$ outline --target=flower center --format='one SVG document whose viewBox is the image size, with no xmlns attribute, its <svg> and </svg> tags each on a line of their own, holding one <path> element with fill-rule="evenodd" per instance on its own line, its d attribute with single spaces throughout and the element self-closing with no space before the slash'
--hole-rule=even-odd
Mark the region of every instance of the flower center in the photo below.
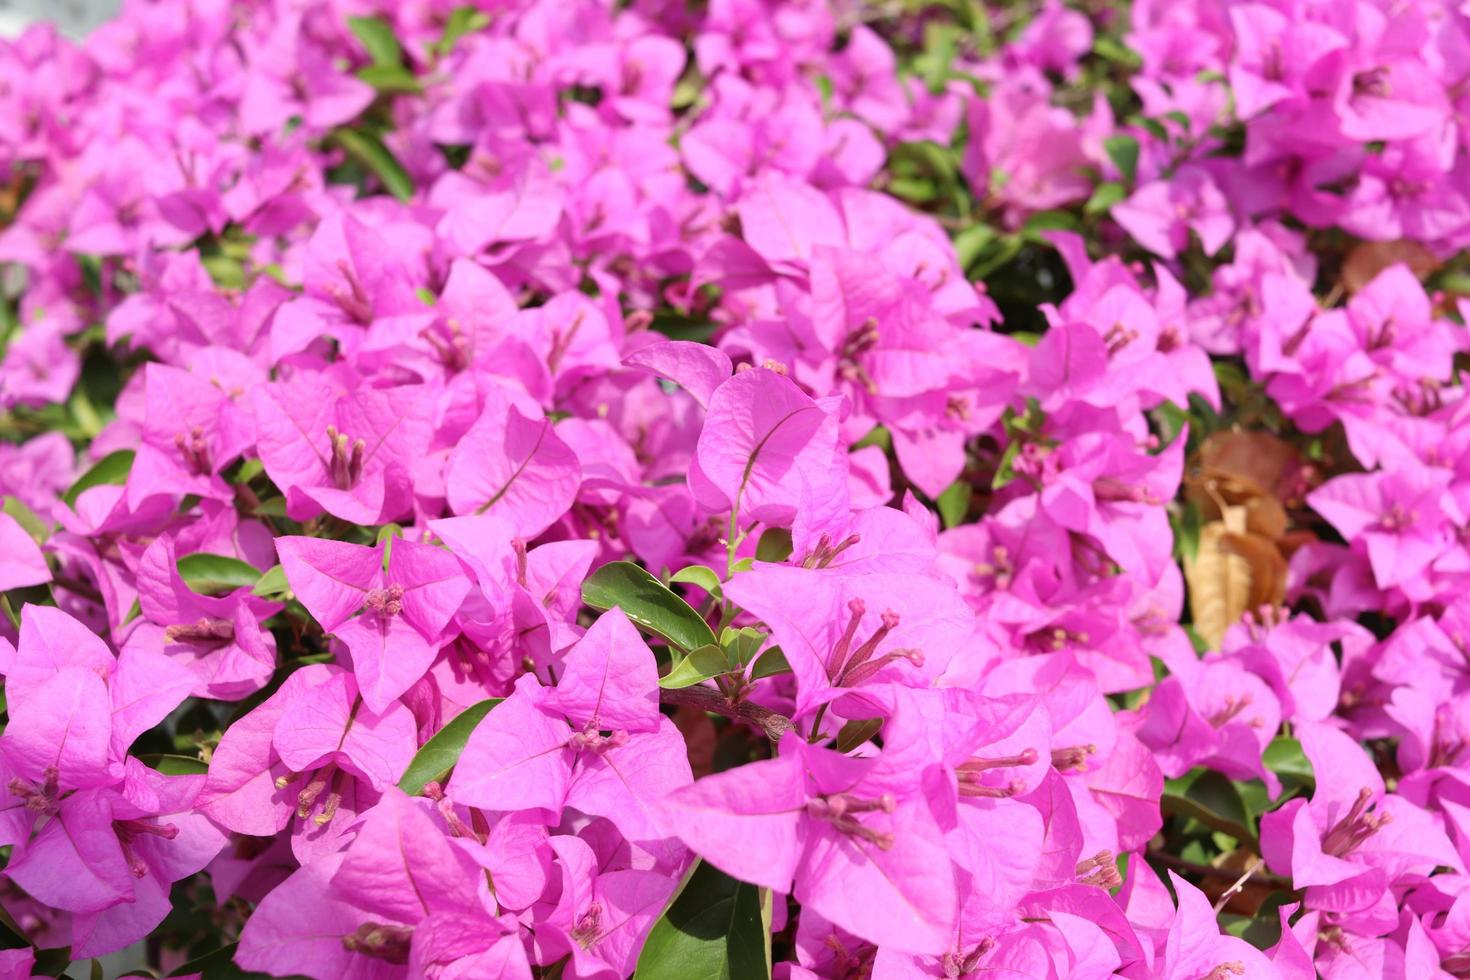
<svg viewBox="0 0 1470 980">
<path fill-rule="evenodd" d="M 364 608 L 372 611 L 385 618 L 394 616 L 402 612 L 402 601 L 405 589 L 399 584 L 393 584 L 386 587 L 369 589 L 366 593 L 364 599 Z"/>
<path fill-rule="evenodd" d="M 1199 978 L 1199 980 L 1227 980 L 1232 977 L 1245 975 L 1245 968 L 1241 962 L 1227 962 L 1216 966 L 1207 973 Z"/>
<path fill-rule="evenodd" d="M 1097 751 L 1096 746 L 1092 744 L 1084 744 L 1055 749 L 1051 753 L 1052 766 L 1059 771 L 1084 771 L 1089 757 Z"/>
<path fill-rule="evenodd" d="M 830 535 L 823 533 L 810 553 L 805 556 L 798 564 L 803 568 L 825 568 L 845 551 L 860 542 L 861 538 L 859 534 L 851 534 L 838 543 L 833 544 Z"/>
<path fill-rule="evenodd" d="M 1080 884 L 1099 887 L 1109 890 L 1120 885 L 1122 881 L 1116 866 L 1116 858 L 1110 850 L 1102 850 L 1093 856 L 1078 863 L 1075 868 L 1077 880 Z"/>
<path fill-rule="evenodd" d="M 209 649 L 216 649 L 232 642 L 236 634 L 232 621 L 214 617 L 202 617 L 192 624 L 178 624 L 167 627 L 164 632 L 164 638 L 166 643 L 186 643 Z"/>
<path fill-rule="evenodd" d="M 1018 779 L 1012 779 L 1001 785 L 986 785 L 984 781 L 986 773 L 996 769 L 1030 766 L 1038 762 L 1039 756 L 1035 749 L 1028 748 L 1013 756 L 986 758 L 972 757 L 955 768 L 960 796 L 976 798 L 1004 798 L 1016 795 L 1024 789 L 1024 783 Z"/>
<path fill-rule="evenodd" d="M 338 432 L 336 425 L 328 425 L 327 430 L 327 441 L 331 450 L 331 456 L 327 461 L 327 473 L 332 479 L 332 484 L 339 490 L 351 490 L 362 477 L 362 457 L 367 448 L 367 443 L 359 439 L 355 440 L 349 439 L 346 433 Z"/>
<path fill-rule="evenodd" d="M 993 938 L 987 937 L 968 951 L 958 950 L 947 953 L 941 958 L 941 967 L 946 978 L 958 978 L 972 975 L 979 970 L 980 962 L 997 944 Z"/>
<path fill-rule="evenodd" d="M 906 660 L 916 666 L 922 666 L 924 659 L 921 651 L 910 649 L 897 649 L 875 659 L 874 655 L 879 645 L 900 622 L 898 614 L 891 610 L 885 610 L 880 617 L 880 626 L 862 643 L 854 649 L 853 644 L 867 607 L 863 600 L 854 597 L 847 605 L 850 615 L 848 624 L 830 652 L 826 666 L 829 679 L 833 685 L 851 687 L 862 683 L 873 676 L 886 665 L 896 660 Z"/>
<path fill-rule="evenodd" d="M 191 429 L 188 434 L 179 433 L 174 436 L 174 443 L 184 461 L 187 469 L 194 475 L 201 476 L 208 474 L 212 470 L 210 448 L 204 437 L 202 428 L 197 426 Z"/>
<path fill-rule="evenodd" d="M 859 327 L 849 332 L 842 340 L 842 346 L 837 352 L 837 371 L 847 380 L 861 385 L 871 393 L 878 390 L 878 386 L 873 383 L 873 378 L 857 359 L 878 345 L 878 318 L 869 316 Z"/>
<path fill-rule="evenodd" d="M 54 765 L 44 770 L 43 783 L 39 788 L 27 781 L 17 777 L 10 780 L 7 788 L 12 795 L 23 799 L 26 808 L 36 814 L 53 815 L 59 811 L 59 770 Z"/>
<path fill-rule="evenodd" d="M 574 751 L 588 751 L 598 755 L 627 744 L 629 735 L 626 731 L 620 730 L 604 733 L 595 728 L 596 720 L 588 723 L 584 729 L 573 734 L 566 745 Z"/>
<path fill-rule="evenodd" d="M 347 283 L 349 289 L 345 290 L 334 284 L 328 284 L 326 290 L 342 311 L 351 319 L 361 325 L 371 324 L 373 317 L 372 304 L 354 270 L 345 260 L 339 260 L 336 267 Z"/>
<path fill-rule="evenodd" d="M 580 917 L 570 933 L 570 937 L 583 949 L 588 949 L 600 939 L 601 927 L 602 905 L 597 902 L 593 902 L 586 913 Z"/>
<path fill-rule="evenodd" d="M 1369 787 L 1363 786 L 1348 813 L 1331 828 L 1325 836 L 1322 843 L 1323 852 L 1339 858 L 1347 856 L 1392 819 L 1392 815 L 1385 812 L 1371 812 L 1373 792 Z"/>
<path fill-rule="evenodd" d="M 296 815 L 303 820 L 311 817 L 318 826 L 324 826 L 333 819 L 342 801 L 341 787 L 342 774 L 333 763 L 306 774 L 306 783 L 297 795 Z M 286 774 L 275 781 L 276 788 L 283 790 L 297 777 Z M 317 810 L 318 800 L 322 802 Z M 314 810 L 318 811 L 312 816 Z"/>
<path fill-rule="evenodd" d="M 846 792 L 809 798 L 804 808 L 808 816 L 828 822 L 839 832 L 865 841 L 885 851 L 893 846 L 894 839 L 891 833 L 876 830 L 859 822 L 858 815 L 872 812 L 893 813 L 897 803 L 891 794 L 884 794 L 876 799 L 860 798 Z"/>
<path fill-rule="evenodd" d="M 368 922 L 361 924 L 355 932 L 343 937 L 343 946 L 349 951 L 398 965 L 408 964 L 412 937 L 414 932 L 414 927 L 381 923 Z"/>
<path fill-rule="evenodd" d="M 173 824 L 161 824 L 154 820 L 137 819 L 113 820 L 112 825 L 131 873 L 136 878 L 146 877 L 149 871 L 147 863 L 133 851 L 133 843 L 141 836 L 152 836 L 167 840 L 174 840 L 178 834 L 178 827 Z"/>
<path fill-rule="evenodd" d="M 1246 708 L 1252 703 L 1252 695 L 1248 692 L 1238 696 L 1234 695 L 1229 695 L 1225 697 L 1222 707 L 1207 717 L 1208 724 L 1217 729 L 1235 719 Z"/>
</svg>

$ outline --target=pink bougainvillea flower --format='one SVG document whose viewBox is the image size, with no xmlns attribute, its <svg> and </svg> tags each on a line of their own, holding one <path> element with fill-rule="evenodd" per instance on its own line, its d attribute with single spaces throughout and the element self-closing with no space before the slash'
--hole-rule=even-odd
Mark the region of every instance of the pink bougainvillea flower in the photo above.
<svg viewBox="0 0 1470 980">
<path fill-rule="evenodd" d="M 252 596 L 247 588 L 239 588 L 219 597 L 201 595 L 190 589 L 178 572 L 176 549 L 172 540 L 162 536 L 154 541 L 139 559 L 137 571 L 139 609 L 152 629 L 140 627 L 129 636 L 128 646 L 157 643 L 166 655 L 187 667 L 196 676 L 196 696 L 237 699 L 262 688 L 276 667 L 276 642 L 272 634 L 261 625 L 280 605 Z"/>
<path fill-rule="evenodd" d="M 315 663 L 293 672 L 277 692 L 228 729 L 211 759 L 208 778 L 198 801 L 199 810 L 234 832 L 256 836 L 274 836 L 298 818 L 292 842 L 298 857 L 318 847 L 330 853 L 352 816 L 366 811 L 385 788 L 397 782 L 418 748 L 417 726 L 409 709 L 394 701 L 381 714 L 361 705 L 351 673 L 337 667 Z"/>
<path fill-rule="evenodd" d="M 0 574 L 0 592 L 48 582 L 52 576 L 41 549 L 27 531 L 10 514 L 0 513 Z"/>
<path fill-rule="evenodd" d="M 651 652 L 619 609 L 603 614 L 566 657 L 566 673 L 554 688 L 542 688 L 530 674 L 520 678 L 513 694 L 491 712 L 472 734 L 447 790 L 456 802 L 501 812 L 536 808 L 548 813 L 547 824 L 556 824 L 565 807 L 608 818 L 629 840 L 656 847 L 663 835 L 651 812 L 659 800 L 692 780 L 686 752 L 674 724 L 656 710 L 657 676 Z"/>
<path fill-rule="evenodd" d="M 411 508 L 411 468 L 429 440 L 428 411 L 421 392 L 410 386 L 380 389 L 362 387 L 345 392 L 326 384 L 304 381 L 265 384 L 254 389 L 252 402 L 258 428 L 258 449 L 267 473 L 287 496 L 289 515 L 302 520 L 324 510 L 347 521 L 375 525 L 402 516 Z"/>
<path fill-rule="evenodd" d="M 561 517 L 574 500 L 582 478 L 581 464 L 572 449 L 558 436 L 552 419 L 525 414 L 497 385 L 486 391 L 483 411 L 449 456 L 445 477 L 449 507 L 456 515 L 489 514 L 503 516 L 524 540 L 534 538 Z"/>
<path fill-rule="evenodd" d="M 374 712 L 383 712 L 427 671 L 444 638 L 445 630 L 470 588 L 459 562 L 442 548 L 395 538 L 375 548 L 306 537 L 285 537 L 275 540 L 283 570 L 294 593 L 326 632 L 334 634 L 347 647 L 362 700 Z"/>
<path fill-rule="evenodd" d="M 741 520 L 780 525 L 789 525 L 805 495 L 833 513 L 839 511 L 846 498 L 845 455 L 838 443 L 838 402 L 834 399 L 817 401 L 804 394 L 789 380 L 766 367 L 740 372 L 714 390 L 709 399 L 708 416 L 689 475 L 690 489 L 702 507 L 717 513 L 732 512 Z"/>
<path fill-rule="evenodd" d="M 905 953 L 948 952 L 954 932 L 955 878 L 939 826 L 930 810 L 920 773 L 890 770 L 874 759 L 849 759 L 829 750 L 811 747 L 793 733 L 782 740 L 778 757 L 709 777 L 669 797 L 660 810 L 664 825 L 699 854 L 737 878 L 785 892 L 836 925 L 870 941 Z"/>
</svg>

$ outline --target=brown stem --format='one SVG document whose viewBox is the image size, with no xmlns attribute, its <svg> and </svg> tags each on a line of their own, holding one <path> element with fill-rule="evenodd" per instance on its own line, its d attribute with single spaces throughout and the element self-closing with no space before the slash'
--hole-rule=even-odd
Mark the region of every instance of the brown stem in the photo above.
<svg viewBox="0 0 1470 980">
<path fill-rule="evenodd" d="M 784 715 L 754 703 L 732 701 L 715 689 L 697 686 L 685 688 L 660 691 L 660 701 L 665 704 L 687 705 L 734 720 L 743 721 L 760 729 L 773 741 L 777 741 L 794 727 L 790 719 Z"/>
<path fill-rule="evenodd" d="M 81 580 L 66 575 L 58 572 L 52 576 L 52 586 L 58 586 L 71 592 L 80 597 L 102 605 L 105 600 L 99 590 Z"/>
<path fill-rule="evenodd" d="M 1245 877 L 1236 870 L 1201 864 L 1183 859 L 1161 851 L 1149 850 L 1146 855 L 1148 859 L 1153 860 L 1173 869 L 1201 876 L 1237 882 L 1242 888 L 1245 883 L 1253 882 L 1279 888 L 1291 886 L 1290 879 L 1259 870 L 1260 862 L 1253 866 Z"/>
</svg>

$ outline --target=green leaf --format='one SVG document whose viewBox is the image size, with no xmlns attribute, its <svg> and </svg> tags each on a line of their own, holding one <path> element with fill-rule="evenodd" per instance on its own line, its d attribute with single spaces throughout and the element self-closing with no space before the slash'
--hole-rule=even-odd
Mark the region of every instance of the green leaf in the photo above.
<svg viewBox="0 0 1470 980">
<path fill-rule="evenodd" d="M 467 708 L 446 725 L 418 750 L 399 782 L 399 788 L 409 795 L 419 795 L 430 781 L 443 782 L 459 759 L 472 732 L 492 709 L 504 699 L 491 698 Z"/>
<path fill-rule="evenodd" d="M 243 264 L 240 260 L 226 255 L 219 254 L 201 257 L 201 262 L 217 287 L 228 290 L 240 290 L 246 287 L 246 276 Z"/>
<path fill-rule="evenodd" d="M 1099 214 L 1108 212 L 1113 206 L 1127 197 L 1127 191 L 1124 185 L 1118 182 L 1110 181 L 1099 185 L 1084 206 L 1084 212 L 1088 214 Z"/>
<path fill-rule="evenodd" d="M 238 944 L 230 944 L 188 962 L 168 974 L 169 978 L 201 974 L 201 980 L 270 980 L 271 975 L 244 970 L 236 964 L 233 958 Z M 293 977 L 288 980 L 304 980 L 304 978 Z"/>
<path fill-rule="evenodd" d="M 242 461 L 232 481 L 237 485 L 247 484 L 264 473 L 264 463 L 257 457 Z"/>
<path fill-rule="evenodd" d="M 452 50 L 460 38 L 480 30 L 489 24 L 490 20 L 488 15 L 472 6 L 462 6 L 453 10 L 447 20 L 442 36 L 436 44 L 437 53 L 443 55 Z"/>
<path fill-rule="evenodd" d="M 278 564 L 269 569 L 261 576 L 252 589 L 252 595 L 263 598 L 280 599 L 288 597 L 291 591 L 282 566 Z"/>
<path fill-rule="evenodd" d="M 870 719 L 857 719 L 849 721 L 840 729 L 835 743 L 837 751 L 844 753 L 850 752 L 870 740 L 882 727 L 884 719 L 878 718 Z"/>
<path fill-rule="evenodd" d="M 764 908 L 768 901 L 767 890 L 739 881 L 701 860 L 694 865 L 662 916 L 654 923 L 638 959 L 634 980 L 770 980 L 770 936 Z"/>
<path fill-rule="evenodd" d="M 166 753 L 164 754 L 146 754 L 139 757 L 140 761 L 157 771 L 169 775 L 192 775 L 208 773 L 208 764 L 198 757 Z"/>
<path fill-rule="evenodd" d="M 1093 47 L 1093 53 L 1102 58 L 1128 68 L 1136 68 L 1141 66 L 1141 58 L 1137 52 L 1113 38 L 1105 35 L 1101 35 L 1096 38 Z"/>
<path fill-rule="evenodd" d="M 734 666 L 743 667 L 754 659 L 767 639 L 767 634 L 753 627 L 742 627 L 738 629 L 727 627 L 721 632 L 720 645 L 726 653 L 727 662 Z"/>
<path fill-rule="evenodd" d="M 1272 740 L 1263 753 L 1263 762 L 1267 769 L 1280 776 L 1293 778 L 1300 782 L 1310 784 L 1315 784 L 1315 773 L 1311 762 L 1305 755 L 1301 745 L 1296 739 L 1279 735 Z"/>
<path fill-rule="evenodd" d="M 773 646 L 761 653 L 754 663 L 750 673 L 751 680 L 756 680 L 791 672 L 791 668 L 780 646 Z"/>
<path fill-rule="evenodd" d="M 1118 169 L 1127 183 L 1133 183 L 1136 177 L 1140 150 L 1138 140 L 1131 136 L 1119 134 L 1107 137 L 1104 141 L 1104 148 L 1110 159 Z"/>
<path fill-rule="evenodd" d="M 708 679 L 728 673 L 731 669 L 723 649 L 717 645 L 705 645 L 694 650 L 676 664 L 670 672 L 659 680 L 659 686 L 664 689 L 676 689 L 688 687 Z"/>
<path fill-rule="evenodd" d="M 8 495 L 3 498 L 3 506 L 0 511 L 11 517 L 39 544 L 43 543 L 49 536 L 52 527 L 38 515 L 27 505 L 17 497 Z"/>
<path fill-rule="evenodd" d="M 389 66 L 397 66 L 402 64 L 403 52 L 390 24 L 378 17 L 367 17 L 355 16 L 347 18 L 349 29 L 361 43 L 376 65 Z"/>
<path fill-rule="evenodd" d="M 591 607 L 602 610 L 618 607 L 638 626 L 665 639 L 683 651 L 692 651 L 707 645 L 718 646 L 718 641 L 709 625 L 687 603 L 640 566 L 626 561 L 615 561 L 603 566 L 584 581 L 582 588 L 582 599 Z"/>
<path fill-rule="evenodd" d="M 756 559 L 763 562 L 779 563 L 785 561 L 791 556 L 793 545 L 790 530 L 785 528 L 769 528 L 762 533 L 758 541 L 756 549 Z"/>
<path fill-rule="evenodd" d="M 1028 218 L 1021 229 L 1021 237 L 1025 240 L 1040 243 L 1046 243 L 1044 232 L 1054 230 L 1077 230 L 1078 220 L 1074 213 L 1061 210 L 1049 210 L 1035 213 Z"/>
<path fill-rule="evenodd" d="M 984 250 L 997 239 L 998 233 L 993 227 L 983 224 L 977 224 L 964 229 L 955 236 L 953 243 L 961 268 L 967 268 L 978 259 Z"/>
<path fill-rule="evenodd" d="M 937 508 L 946 529 L 952 528 L 963 522 L 968 513 L 973 494 L 973 486 L 962 478 L 953 483 L 942 492 L 936 502 Z"/>
<path fill-rule="evenodd" d="M 414 191 L 413 182 L 402 165 L 377 136 L 362 130 L 345 128 L 340 128 L 331 133 L 331 139 L 352 157 L 377 176 L 386 190 L 401 201 L 411 200 Z"/>
<path fill-rule="evenodd" d="M 131 470 L 135 454 L 134 450 L 126 449 L 112 452 L 92 466 L 63 494 L 62 499 L 68 506 L 74 506 L 80 494 L 91 488 L 102 485 L 120 485 L 125 483 Z"/>
<path fill-rule="evenodd" d="M 693 585 L 719 599 L 722 595 L 722 583 L 717 573 L 707 566 L 699 565 L 693 565 L 681 569 L 673 574 L 670 578 L 671 583 Z"/>
<path fill-rule="evenodd" d="M 1166 781 L 1161 807 L 1166 814 L 1190 817 L 1211 828 L 1230 835 L 1258 852 L 1259 846 L 1249 813 L 1238 789 L 1233 782 L 1223 775 L 1213 770 L 1198 768 L 1178 779 Z"/>
<path fill-rule="evenodd" d="M 177 567 L 180 575 L 191 590 L 202 595 L 216 595 L 229 592 L 238 588 L 256 586 L 262 577 L 260 571 L 246 562 L 232 557 L 208 553 L 195 553 L 178 558 Z"/>
<path fill-rule="evenodd" d="M 420 93 L 422 89 L 418 78 L 408 69 L 400 65 L 373 64 L 360 69 L 355 73 L 358 79 L 372 86 L 377 92 L 388 95 Z"/>
</svg>

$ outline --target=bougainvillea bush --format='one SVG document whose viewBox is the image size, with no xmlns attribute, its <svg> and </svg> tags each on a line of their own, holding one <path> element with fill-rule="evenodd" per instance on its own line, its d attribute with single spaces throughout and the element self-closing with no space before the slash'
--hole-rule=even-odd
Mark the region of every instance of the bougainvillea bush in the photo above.
<svg viewBox="0 0 1470 980">
<path fill-rule="evenodd" d="M 139 0 L 81 44 L 40 26 L 0 48 L 0 675 L 1 975 L 396 978 L 1060 978 L 1341 980 L 1470 976 L 1470 406 L 1461 382 L 1470 340 L 1470 7 L 1452 0 L 1044 0 L 1026 3 L 809 0 Z"/>
</svg>

